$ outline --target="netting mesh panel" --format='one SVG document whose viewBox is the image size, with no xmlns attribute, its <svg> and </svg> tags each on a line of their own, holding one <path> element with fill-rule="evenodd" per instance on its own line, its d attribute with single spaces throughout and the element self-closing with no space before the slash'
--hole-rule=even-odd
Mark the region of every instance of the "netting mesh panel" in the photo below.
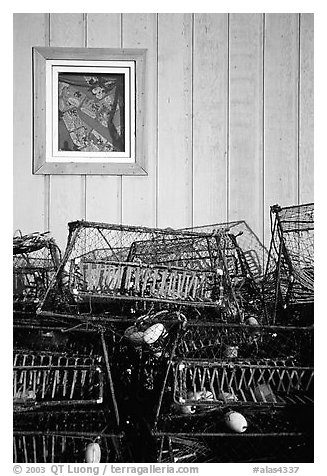
<svg viewBox="0 0 327 476">
<path fill-rule="evenodd" d="M 158 450 L 158 463 L 176 463 L 207 462 L 214 462 L 214 456 L 212 451 L 203 438 L 199 438 L 193 437 L 191 434 L 186 437 L 170 436 L 162 436 L 157 440 Z"/>
<path fill-rule="evenodd" d="M 182 415 L 172 415 L 163 417 L 159 422 L 154 434 L 157 438 L 158 444 L 158 461 L 175 462 L 175 458 L 192 462 L 238 462 L 273 461 L 280 462 L 313 461 L 313 407 L 305 407 L 305 411 L 299 412 L 297 407 L 272 408 L 267 409 L 250 407 L 242 408 L 241 412 L 247 423 L 247 430 L 241 434 L 235 433 L 226 426 L 225 419 L 226 411 L 217 408 L 186 416 Z"/>
<path fill-rule="evenodd" d="M 264 319 L 264 309 L 261 289 L 264 272 L 264 266 L 267 256 L 267 251 L 262 244 L 256 235 L 244 221 L 237 221 L 233 222 L 216 224 L 195 227 L 190 230 L 201 233 L 216 233 L 217 245 L 221 251 L 221 256 L 227 270 L 228 270 L 229 286 L 227 286 L 227 293 L 233 295 L 232 305 L 236 304 L 239 314 L 243 314 L 244 319 L 252 315 L 256 315 L 259 320 Z"/>
<path fill-rule="evenodd" d="M 71 232 L 76 233 L 73 239 L 73 244 L 68 259 L 85 256 L 95 259 L 110 259 L 114 261 L 137 261 L 145 263 L 168 263 L 175 266 L 192 266 L 192 261 L 203 260 L 202 265 L 204 269 L 211 269 L 214 265 L 215 253 L 214 240 L 209 236 L 198 237 L 194 234 L 167 229 L 163 230 L 138 227 L 133 227 L 86 222 L 78 222 L 70 224 Z"/>
<path fill-rule="evenodd" d="M 14 463 L 62 463 L 66 462 L 73 463 L 84 463 L 86 449 L 88 444 L 92 443 L 92 439 L 86 437 L 74 435 L 70 437 L 69 432 L 65 435 L 54 433 L 48 434 L 48 433 L 20 431 L 16 430 L 13 434 L 13 455 Z M 101 462 L 122 461 L 117 457 L 112 438 L 101 438 Z"/>
<path fill-rule="evenodd" d="M 227 357 L 230 347 L 236 348 L 238 358 L 291 358 L 296 362 L 309 365 L 313 363 L 313 327 L 258 326 L 232 324 L 206 323 L 192 323 L 188 322 L 179 339 L 175 354 L 180 357 L 204 359 L 223 359 Z"/>
<path fill-rule="evenodd" d="M 137 262 L 146 263 L 151 263 L 164 264 L 170 266 L 174 266 L 207 270 L 212 268 L 218 259 L 216 250 L 215 241 L 212 237 L 197 237 L 193 235 L 191 237 L 175 235 L 173 236 L 164 237 L 160 236 L 154 240 L 134 241 L 132 249 L 132 260 Z"/>
<path fill-rule="evenodd" d="M 67 325 L 69 330 L 65 329 L 62 322 L 57 322 L 55 327 L 53 322 L 46 323 L 42 319 L 42 324 L 38 318 L 32 319 L 29 315 L 26 323 L 24 319 L 16 319 L 14 325 L 13 342 L 15 351 L 21 354 L 28 353 L 62 353 L 63 355 L 70 356 L 92 357 L 94 360 L 101 359 L 102 352 L 100 336 L 96 330 L 78 328 L 70 331 L 71 324 Z M 113 345 L 110 340 L 111 334 L 106 335 L 109 347 Z"/>
<path fill-rule="evenodd" d="M 266 359 L 261 361 L 223 362 L 207 362 L 192 360 L 185 360 L 174 363 L 174 398 L 176 402 L 188 405 L 216 404 L 221 405 L 237 406 L 258 404 L 265 405 L 304 404 L 312 403 L 313 393 L 313 369 L 309 367 L 298 367 L 290 360 L 275 361 L 271 359 Z"/>
<path fill-rule="evenodd" d="M 286 463 L 313 462 L 313 446 L 312 435 L 294 434 L 285 435 L 281 434 L 239 435 L 233 434 L 210 436 L 192 437 L 190 432 L 189 436 L 181 437 L 168 435 L 158 438 L 158 445 L 161 449 L 158 453 L 158 462 L 165 463 L 229 463 L 242 463 L 267 462 Z"/>
<path fill-rule="evenodd" d="M 300 305 L 309 305 L 313 303 L 314 293 L 314 204 L 308 204 L 283 208 L 276 205 L 271 208 L 272 238 L 264 282 L 264 292 L 268 310 L 274 321 L 279 309 Z"/>
<path fill-rule="evenodd" d="M 87 413 L 75 410 L 51 412 L 33 412 L 14 415 L 13 450 L 13 458 L 15 463 L 55 463 L 59 462 L 66 463 L 84 463 L 87 445 L 95 441 L 100 445 L 101 453 L 101 462 L 114 462 L 122 461 L 120 447 L 123 438 L 118 435 L 111 435 L 107 429 L 109 422 L 107 413 L 99 409 L 88 409 Z"/>
<path fill-rule="evenodd" d="M 13 241 L 13 293 L 14 309 L 21 310 L 30 305 L 36 305 L 43 297 L 59 265 L 61 256 L 60 251 L 55 242 L 52 238 L 47 238 L 46 234 L 34 233 L 34 234 L 15 237 Z"/>
<path fill-rule="evenodd" d="M 69 238 L 65 254 L 55 281 L 48 291 L 38 311 L 64 312 L 73 314 L 102 312 L 115 304 L 117 311 L 121 312 L 121 300 L 126 303 L 149 302 L 149 306 L 154 303 L 158 306 L 172 304 L 206 307 L 224 308 L 231 319 L 239 319 L 240 312 L 235 293 L 231 292 L 231 278 L 228 273 L 234 273 L 235 266 L 242 266 L 239 262 L 235 264 L 234 256 L 228 256 L 222 249 L 230 239 L 227 235 L 217 237 L 217 233 L 210 234 L 115 225 L 82 221 L 69 223 Z"/>
<path fill-rule="evenodd" d="M 235 221 L 231 222 L 221 223 L 199 226 L 188 229 L 197 232 L 211 233 L 215 231 L 223 231 L 232 235 L 236 238 L 238 244 L 241 249 L 248 266 L 253 276 L 257 279 L 262 278 L 264 273 L 265 265 L 268 253 L 266 249 L 257 236 L 245 221 Z"/>
</svg>

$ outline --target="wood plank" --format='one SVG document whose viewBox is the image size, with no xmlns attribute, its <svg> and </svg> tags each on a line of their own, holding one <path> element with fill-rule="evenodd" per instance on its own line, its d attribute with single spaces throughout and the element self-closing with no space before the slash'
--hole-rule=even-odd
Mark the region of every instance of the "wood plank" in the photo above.
<svg viewBox="0 0 327 476">
<path fill-rule="evenodd" d="M 122 206 L 121 189 L 122 179 L 118 176 L 100 176 L 88 176 L 86 184 L 86 216 L 88 220 L 115 223 L 121 223 L 121 210 Z M 87 15 L 87 43 L 89 47 L 118 48 L 121 46 L 121 16 L 117 13 L 107 13 L 105 14 L 91 13 Z"/>
<path fill-rule="evenodd" d="M 13 122 L 14 126 L 13 131 L 13 221 L 14 230 L 19 228 L 24 233 L 30 233 L 36 231 L 47 231 L 47 220 L 45 214 L 45 204 L 44 200 L 45 184 L 44 177 L 32 175 L 32 60 L 31 47 L 37 45 L 45 45 L 47 25 L 47 14 L 15 13 L 13 19 L 13 31 L 14 35 L 13 54 Z"/>
<path fill-rule="evenodd" d="M 50 47 L 84 47 L 84 18 L 82 13 L 52 13 L 50 17 Z M 62 57 L 62 53 L 60 53 L 60 57 Z"/>
<path fill-rule="evenodd" d="M 156 88 L 157 82 L 157 17 L 155 13 L 145 14 L 136 13 L 138 14 L 123 14 L 123 48 L 147 48 L 146 69 L 146 121 L 145 138 L 146 153 L 148 157 L 148 175 L 145 177 L 130 177 L 124 176 L 122 180 L 122 221 L 126 224 L 152 226 L 156 226 L 156 176 L 157 162 L 156 158 L 157 132 L 157 92 Z"/>
<path fill-rule="evenodd" d="M 261 14 L 230 14 L 230 117 L 229 126 L 230 153 L 229 196 L 229 220 L 245 220 L 261 240 L 263 236 L 263 69 L 262 36 L 263 18 Z"/>
<path fill-rule="evenodd" d="M 158 23 L 158 46 L 159 50 L 158 65 L 159 72 L 158 141 L 158 225 L 162 227 L 184 227 L 192 225 L 192 98 L 192 14 L 159 14 Z"/>
<path fill-rule="evenodd" d="M 110 163 L 102 162 L 95 163 L 89 162 L 43 162 L 44 158 L 40 157 L 38 162 L 40 166 L 35 173 L 38 174 L 80 175 L 98 175 L 104 174 L 116 176 L 118 175 L 139 176 L 146 176 L 147 174 L 142 165 L 135 163 L 130 163 L 114 162 Z M 83 112 L 79 115 L 82 119 Z"/>
<path fill-rule="evenodd" d="M 314 15 L 310 14 L 302 13 L 300 20 L 300 100 L 299 145 L 299 203 L 306 203 L 314 201 Z"/>
<path fill-rule="evenodd" d="M 223 222 L 227 221 L 227 125 L 228 83 L 228 14 L 211 14 L 195 14 L 194 23 L 194 56 L 193 89 L 194 93 L 193 102 L 193 158 L 194 170 L 193 187 L 194 225 L 200 225 L 212 223 Z"/>
<path fill-rule="evenodd" d="M 73 60 L 84 60 L 88 61 L 97 60 L 95 61 L 113 60 L 117 61 L 122 60 L 133 60 L 137 56 L 143 56 L 142 49 L 121 48 L 117 47 L 113 48 L 105 48 L 107 49 L 92 47 L 93 48 L 77 47 L 64 47 L 55 47 L 51 48 L 51 51 L 46 48 L 39 48 L 40 52 L 46 59 Z M 87 13 L 84 17 L 85 33 L 85 37 L 87 37 Z M 117 13 L 112 15 L 118 15 Z"/>
<path fill-rule="evenodd" d="M 265 227 L 264 240 L 267 245 L 270 240 L 270 227 L 269 218 L 270 206 L 277 203 L 282 207 L 296 204 L 298 199 L 298 88 L 297 84 L 298 78 L 298 14 L 266 14 L 264 73 L 264 96 L 265 112 L 264 123 L 265 127 L 264 134 L 264 152 L 265 156 L 264 169 L 264 189 L 265 193 L 264 208 L 264 221 Z"/>
<path fill-rule="evenodd" d="M 50 229 L 59 246 L 63 249 L 65 248 L 68 232 L 67 223 L 70 221 L 85 218 L 85 177 L 76 175 L 52 175 L 50 179 L 50 204 L 49 208 L 50 220 Z M 63 13 L 52 13 L 50 16 L 50 46 L 71 47 L 84 47 L 84 27 L 83 14 Z"/>
<path fill-rule="evenodd" d="M 33 144 L 33 173 L 37 174 L 44 162 L 44 158 L 46 153 L 45 149 L 46 127 L 46 75 L 45 70 L 46 64 L 45 60 L 35 47 L 32 52 L 33 56 L 33 102 L 33 131 L 34 137 L 32 138 Z"/>
</svg>

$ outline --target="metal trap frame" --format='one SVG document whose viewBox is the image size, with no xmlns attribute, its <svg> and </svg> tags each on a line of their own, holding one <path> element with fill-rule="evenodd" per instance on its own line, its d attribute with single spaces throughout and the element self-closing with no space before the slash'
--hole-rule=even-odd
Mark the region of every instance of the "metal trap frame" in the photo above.
<svg viewBox="0 0 327 476">
<path fill-rule="evenodd" d="M 153 431 L 157 444 L 157 461 L 162 463 L 175 462 L 204 462 L 208 463 L 229 462 L 313 462 L 313 410 L 312 406 L 304 407 L 299 413 L 299 407 L 267 408 L 255 406 L 240 409 L 247 423 L 247 430 L 242 433 L 235 432 L 226 426 L 225 419 L 227 415 L 234 408 L 230 407 L 223 408 L 213 407 L 190 414 L 177 414 L 163 415 L 159 418 Z"/>
<path fill-rule="evenodd" d="M 21 233 L 13 238 L 13 298 L 14 312 L 35 312 L 37 306 L 43 298 L 47 289 L 59 266 L 61 258 L 61 252 L 54 239 L 49 236 L 49 232 L 43 233 L 36 232 L 28 235 L 22 235 Z"/>
<path fill-rule="evenodd" d="M 242 220 L 234 220 L 236 221 L 223 222 L 219 223 L 195 226 L 194 227 L 183 229 L 189 231 L 203 233 L 208 233 L 223 232 L 232 235 L 237 241 L 237 254 L 240 254 L 239 259 L 241 262 L 246 261 L 246 264 L 254 279 L 259 281 L 263 278 L 265 270 L 266 259 L 268 255 L 268 251 L 246 221 Z M 232 256 L 236 253 L 231 245 L 227 251 L 227 255 Z"/>
<path fill-rule="evenodd" d="M 313 397 L 313 367 L 302 365 L 289 358 L 264 358 L 260 359 L 256 358 L 241 359 L 237 358 L 203 360 L 205 359 L 178 358 L 175 354 L 177 344 L 172 353 L 162 385 L 156 408 L 153 429 L 157 428 L 161 421 L 174 419 L 192 415 L 198 415 L 205 414 L 210 421 L 209 413 L 215 410 L 223 411 L 230 409 L 237 411 L 279 408 L 304 408 L 313 407 L 314 402 Z"/>
<path fill-rule="evenodd" d="M 262 291 L 262 283 L 264 275 L 265 265 L 267 261 L 268 252 L 258 237 L 244 220 L 197 226 L 186 229 L 197 233 L 216 233 L 220 238 L 220 245 L 228 272 L 230 283 L 230 291 L 233 295 L 233 302 L 237 301 L 238 313 L 242 313 L 242 321 L 249 317 L 255 315 L 261 324 L 267 323 L 264 309 L 264 305 Z"/>
<path fill-rule="evenodd" d="M 284 433 L 278 431 L 270 433 L 245 433 L 241 435 L 229 433 L 215 433 L 199 435 L 190 433 L 182 433 L 164 432 L 158 433 L 156 437 L 157 445 L 157 462 L 162 463 L 258 463 L 266 462 L 286 463 L 313 462 L 313 433 L 288 431 Z"/>
<path fill-rule="evenodd" d="M 280 326 L 242 324 L 230 324 L 215 322 L 205 322 L 187 321 L 181 328 L 178 337 L 178 343 L 175 350 L 175 358 L 198 359 L 217 361 L 217 360 L 254 359 L 262 359 L 267 358 L 276 359 L 291 359 L 299 365 L 313 365 L 313 352 L 314 330 L 313 326 Z"/>
<path fill-rule="evenodd" d="M 103 327 L 89 327 L 84 323 L 80 326 L 69 327 L 65 326 L 44 327 L 41 321 L 37 327 L 26 326 L 22 328 L 14 329 L 14 340 L 16 344 L 14 348 L 13 383 L 14 397 L 14 411 L 18 413 L 40 408 L 47 408 L 51 410 L 56 407 L 68 408 L 90 407 L 94 406 L 99 407 L 104 406 L 112 415 L 112 428 L 118 430 L 120 423 L 119 414 L 111 368 L 110 356 L 112 345 L 112 333 L 107 333 Z M 69 343 L 67 339 L 61 340 L 57 338 L 64 333 L 70 335 L 70 343 L 80 341 L 80 346 L 74 346 L 75 353 L 69 352 Z M 30 331 L 32 336 L 24 342 L 17 335 L 20 331 L 22 336 L 26 331 Z M 42 337 L 39 347 L 31 345 L 35 337 L 39 332 Z M 63 345 L 67 349 L 62 351 Z"/>
<path fill-rule="evenodd" d="M 46 410 L 20 413 L 14 415 L 13 448 L 13 459 L 15 463 L 85 463 L 85 450 L 89 444 L 94 443 L 100 446 L 101 454 L 101 462 L 125 462 L 132 461 L 129 450 L 128 443 L 123 432 L 111 431 L 112 423 L 108 412 L 102 408 L 91 408 L 86 409 L 69 408 L 51 411 Z"/>
<path fill-rule="evenodd" d="M 231 406 L 236 408 L 257 407 L 280 407 L 292 405 L 313 405 L 313 327 L 251 325 L 247 324 L 228 324 L 216 322 L 204 322 L 186 321 L 181 324 L 177 332 L 166 368 L 166 374 L 162 381 L 160 395 L 158 399 L 154 424 L 163 415 L 171 415 L 177 412 L 182 413 L 189 408 L 202 412 L 215 407 L 225 408 Z"/>
<path fill-rule="evenodd" d="M 287 319 L 292 319 L 292 316 L 298 317 L 298 313 L 303 309 L 305 316 L 305 322 L 313 321 L 314 283 L 314 203 L 299 205 L 281 208 L 278 204 L 271 207 L 270 215 L 272 236 L 270 246 L 264 281 L 264 293 L 268 317 L 271 323 L 278 322 L 287 312 Z"/>
<path fill-rule="evenodd" d="M 34 408 L 43 407 L 49 408 L 59 405 L 70 405 L 77 406 L 103 403 L 104 391 L 104 381 L 102 364 L 101 360 L 93 357 L 70 356 L 51 352 L 41 352 L 37 353 L 26 351 L 14 351 L 13 374 L 13 389 L 14 409 L 22 409 L 28 405 Z"/>
<path fill-rule="evenodd" d="M 89 326 L 84 323 L 72 327 L 66 322 L 54 322 L 51 327 L 36 316 L 33 324 L 18 325 L 14 329 L 14 366 L 13 370 L 14 384 L 14 459 L 18 462 L 82 462 L 86 444 L 93 442 L 101 443 L 103 461 L 132 461 L 125 436 L 122 430 L 111 366 L 112 334 L 99 326 Z M 37 335 L 42 336 L 39 345 L 33 344 Z M 24 340 L 23 335 L 29 337 Z"/>
<path fill-rule="evenodd" d="M 270 359 L 237 361 L 221 361 L 215 362 L 192 359 L 184 359 L 172 363 L 172 370 L 174 377 L 173 401 L 179 405 L 190 406 L 225 406 L 239 408 L 250 406 L 262 406 L 313 405 L 313 367 L 296 366 L 292 360 L 278 360 Z"/>
<path fill-rule="evenodd" d="M 135 313 L 141 314 L 150 309 L 187 308 L 189 313 L 198 308 L 203 316 L 206 312 L 217 317 L 217 312 L 224 315 L 226 320 L 239 321 L 244 319 L 231 286 L 230 273 L 223 250 L 224 233 L 204 233 L 140 227 L 81 221 L 69 222 L 69 232 L 66 250 L 55 279 L 51 284 L 37 312 L 44 316 L 54 314 L 83 315 L 117 314 L 121 317 Z"/>
</svg>

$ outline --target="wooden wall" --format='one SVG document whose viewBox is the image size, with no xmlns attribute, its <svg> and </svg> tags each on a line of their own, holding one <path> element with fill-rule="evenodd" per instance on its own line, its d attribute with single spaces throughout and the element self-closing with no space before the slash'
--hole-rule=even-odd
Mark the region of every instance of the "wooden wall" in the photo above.
<svg viewBox="0 0 327 476">
<path fill-rule="evenodd" d="M 283 206 L 313 201 L 313 14 L 129 14 L 108 13 L 104 14 L 27 14 L 14 14 L 14 227 L 25 232 L 51 230 L 61 247 L 65 246 L 68 221 L 78 219 L 167 227 L 179 227 L 213 223 L 244 218 L 262 240 L 269 241 L 269 206 L 278 203 Z M 95 176 L 32 176 L 32 95 L 31 46 L 109 47 L 147 48 L 147 149 L 149 160 L 149 173 L 147 177 Z"/>
</svg>

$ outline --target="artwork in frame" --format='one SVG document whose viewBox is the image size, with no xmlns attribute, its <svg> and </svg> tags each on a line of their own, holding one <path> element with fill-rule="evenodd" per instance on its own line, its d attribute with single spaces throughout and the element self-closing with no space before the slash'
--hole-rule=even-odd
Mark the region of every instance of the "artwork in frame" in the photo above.
<svg viewBox="0 0 327 476">
<path fill-rule="evenodd" d="M 33 124 L 34 128 L 33 141 L 33 174 L 97 174 L 120 175 L 146 175 L 147 169 L 144 143 L 145 125 L 145 65 L 146 49 L 63 48 L 33 47 Z"/>
</svg>

